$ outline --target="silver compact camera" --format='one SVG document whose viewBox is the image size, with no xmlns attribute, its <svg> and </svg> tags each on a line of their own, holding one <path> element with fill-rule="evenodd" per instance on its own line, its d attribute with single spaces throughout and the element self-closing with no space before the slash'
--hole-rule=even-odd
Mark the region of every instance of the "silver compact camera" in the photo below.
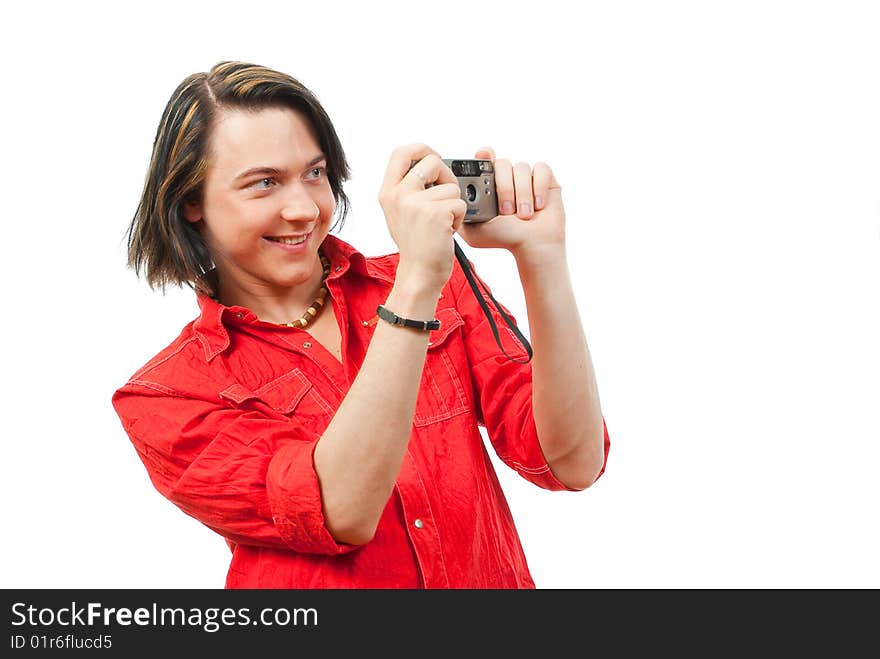
<svg viewBox="0 0 880 659">
<path fill-rule="evenodd" d="M 461 192 L 461 198 L 468 205 L 464 221 L 466 223 L 475 223 L 484 222 L 495 218 L 498 214 L 498 204 L 496 194 L 494 166 L 492 160 L 474 159 L 441 159 L 449 167 L 458 181 Z M 414 161 L 410 164 L 410 169 L 418 162 Z"/>
</svg>

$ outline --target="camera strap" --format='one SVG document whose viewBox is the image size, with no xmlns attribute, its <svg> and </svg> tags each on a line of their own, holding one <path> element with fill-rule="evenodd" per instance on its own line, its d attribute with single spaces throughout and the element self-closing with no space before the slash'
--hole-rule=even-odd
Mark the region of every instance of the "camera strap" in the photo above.
<svg viewBox="0 0 880 659">
<path fill-rule="evenodd" d="M 481 306 L 494 334 L 496 342 L 504 355 L 511 361 L 522 364 L 527 363 L 531 360 L 533 353 L 531 346 L 513 321 L 478 277 L 476 279 L 471 269 L 467 258 L 457 241 L 453 238 L 456 257 L 460 264 L 477 300 Z M 496 324 L 482 294 L 477 285 L 478 281 L 500 314 L 526 350 L 528 358 L 523 361 L 511 358 L 502 346 Z"/>
</svg>

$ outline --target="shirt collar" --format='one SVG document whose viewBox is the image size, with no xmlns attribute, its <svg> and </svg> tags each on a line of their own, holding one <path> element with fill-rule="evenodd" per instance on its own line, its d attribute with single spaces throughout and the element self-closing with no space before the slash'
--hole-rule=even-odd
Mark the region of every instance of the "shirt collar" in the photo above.
<svg viewBox="0 0 880 659">
<path fill-rule="evenodd" d="M 230 346 L 230 338 L 224 322 L 238 322 L 255 319 L 254 313 L 245 308 L 237 306 L 227 307 L 206 295 L 199 293 L 196 298 L 200 309 L 200 314 L 193 324 L 194 333 L 204 348 L 206 360 L 210 361 Z M 328 280 L 341 278 L 350 271 L 366 277 L 377 278 L 393 285 L 394 278 L 392 273 L 369 260 L 359 251 L 350 244 L 335 236 L 328 234 L 322 244 L 322 252 L 330 259 L 331 266 Z"/>
</svg>

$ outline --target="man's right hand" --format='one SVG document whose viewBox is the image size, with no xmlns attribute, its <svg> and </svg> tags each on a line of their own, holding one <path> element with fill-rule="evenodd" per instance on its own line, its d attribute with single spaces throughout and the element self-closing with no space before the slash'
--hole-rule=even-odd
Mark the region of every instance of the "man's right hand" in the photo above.
<svg viewBox="0 0 880 659">
<path fill-rule="evenodd" d="M 392 152 L 378 197 L 392 238 L 397 245 L 400 253 L 399 275 L 404 274 L 415 279 L 424 286 L 442 288 L 452 273 L 454 253 L 454 236 L 464 219 L 468 206 L 462 199 L 457 179 L 435 151 L 423 144 L 414 144 L 397 148 Z"/>
</svg>

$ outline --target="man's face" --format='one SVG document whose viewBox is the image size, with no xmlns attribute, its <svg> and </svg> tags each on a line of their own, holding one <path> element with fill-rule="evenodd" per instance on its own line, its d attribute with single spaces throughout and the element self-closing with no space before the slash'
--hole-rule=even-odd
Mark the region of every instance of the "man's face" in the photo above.
<svg viewBox="0 0 880 659">
<path fill-rule="evenodd" d="M 322 267 L 316 252 L 329 231 L 336 204 L 326 172 L 326 159 L 307 120 L 292 109 L 268 108 L 254 113 L 240 110 L 221 111 L 210 140 L 208 163 L 201 203 L 186 206 L 186 216 L 191 222 L 201 221 L 200 228 L 217 269 L 221 291 L 234 289 L 260 295 L 279 294 L 299 284 L 308 284 Z M 305 242 L 293 245 L 305 236 Z"/>
</svg>

